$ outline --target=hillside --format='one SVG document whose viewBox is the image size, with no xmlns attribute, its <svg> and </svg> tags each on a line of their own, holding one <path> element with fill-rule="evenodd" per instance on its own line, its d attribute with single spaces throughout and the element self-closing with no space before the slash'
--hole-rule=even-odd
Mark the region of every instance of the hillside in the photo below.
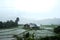
<svg viewBox="0 0 60 40">
<path fill-rule="evenodd" d="M 50 19 L 38 20 L 33 20 L 25 19 L 21 19 L 19 23 L 24 23 L 22 24 L 29 23 L 35 23 L 39 25 L 42 24 L 46 25 L 47 24 L 60 24 L 60 18 L 53 18 L 55 19 Z"/>
</svg>

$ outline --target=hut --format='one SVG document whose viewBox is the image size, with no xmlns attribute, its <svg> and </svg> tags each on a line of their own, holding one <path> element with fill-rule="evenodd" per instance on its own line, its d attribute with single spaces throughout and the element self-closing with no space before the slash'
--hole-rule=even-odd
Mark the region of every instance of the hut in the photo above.
<svg viewBox="0 0 60 40">
<path fill-rule="evenodd" d="M 36 24 L 32 23 L 28 23 L 30 24 L 25 24 L 24 27 L 26 29 L 39 29 L 39 28 Z"/>
</svg>

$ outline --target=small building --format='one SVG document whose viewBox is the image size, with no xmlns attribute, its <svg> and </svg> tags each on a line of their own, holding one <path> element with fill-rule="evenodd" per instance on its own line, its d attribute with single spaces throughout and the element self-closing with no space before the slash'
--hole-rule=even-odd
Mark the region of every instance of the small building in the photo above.
<svg viewBox="0 0 60 40">
<path fill-rule="evenodd" d="M 31 26 L 29 27 L 37 27 L 37 25 L 33 23 L 28 24 Z"/>
<path fill-rule="evenodd" d="M 28 23 L 30 24 L 25 24 L 24 27 L 26 29 L 39 29 L 39 28 L 36 24 L 32 23 Z"/>
<path fill-rule="evenodd" d="M 30 28 L 30 25 L 29 24 L 25 24 L 23 28 L 26 29 Z"/>
</svg>

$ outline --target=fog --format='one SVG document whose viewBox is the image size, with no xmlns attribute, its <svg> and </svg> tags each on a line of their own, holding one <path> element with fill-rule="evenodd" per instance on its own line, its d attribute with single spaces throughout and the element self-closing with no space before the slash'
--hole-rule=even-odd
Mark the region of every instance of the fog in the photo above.
<svg viewBox="0 0 60 40">
<path fill-rule="evenodd" d="M 15 19 L 16 17 L 20 17 L 18 18 L 22 19 L 34 20 L 38 20 L 52 18 L 60 18 L 60 0 L 0 0 L 0 21 L 4 21 L 10 19 L 16 20 Z"/>
</svg>

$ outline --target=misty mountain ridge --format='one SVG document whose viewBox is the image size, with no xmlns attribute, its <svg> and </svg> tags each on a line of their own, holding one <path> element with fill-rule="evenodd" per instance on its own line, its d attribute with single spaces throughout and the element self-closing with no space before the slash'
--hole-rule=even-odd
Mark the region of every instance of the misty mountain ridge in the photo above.
<svg viewBox="0 0 60 40">
<path fill-rule="evenodd" d="M 59 25 L 60 23 L 60 18 L 52 18 L 54 19 L 49 19 L 37 20 L 33 20 L 25 19 L 21 19 L 19 23 L 24 23 L 22 24 L 29 23 L 34 23 L 38 25 L 43 24 L 44 25 L 55 24 Z"/>
<path fill-rule="evenodd" d="M 59 26 L 60 22 L 60 18 L 55 18 L 49 19 L 51 18 L 47 19 L 37 20 L 28 19 L 26 18 L 22 18 L 18 17 L 20 18 L 19 23 L 20 24 L 32 23 L 34 23 L 38 25 L 42 24 L 45 25 L 54 24 L 58 24 Z M 10 17 L 8 18 L 0 18 L 0 21 L 4 21 L 11 20 L 15 21 L 16 17 L 11 17 L 13 18 Z"/>
</svg>

